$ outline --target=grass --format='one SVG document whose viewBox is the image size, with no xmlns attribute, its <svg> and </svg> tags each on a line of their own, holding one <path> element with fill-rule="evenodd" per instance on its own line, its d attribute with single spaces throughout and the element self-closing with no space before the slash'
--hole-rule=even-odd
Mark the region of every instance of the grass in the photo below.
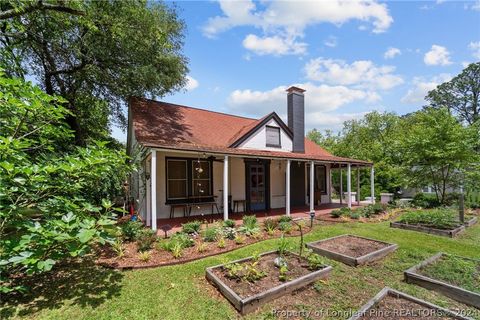
<svg viewBox="0 0 480 320">
<path fill-rule="evenodd" d="M 480 293 L 480 260 L 472 260 L 450 255 L 443 255 L 440 259 L 434 262 L 421 269 L 421 273 L 431 278 L 443 281 L 455 285 L 473 292 Z"/>
<path fill-rule="evenodd" d="M 278 240 L 267 240 L 224 254 L 181 265 L 134 271 L 116 272 L 95 267 L 89 264 L 73 268 L 73 277 L 67 271 L 61 280 L 38 279 L 32 293 L 20 301 L 4 301 L 0 314 L 1 319 L 173 319 L 234 319 L 239 317 L 238 313 L 205 279 L 205 268 L 232 260 L 250 256 L 254 253 L 277 249 Z M 374 265 L 354 268 L 332 260 L 325 259 L 334 268 L 328 280 L 318 282 L 294 295 L 285 296 L 266 305 L 255 314 L 248 315 L 246 319 L 275 318 L 271 315 L 272 309 L 315 311 L 324 310 L 344 312 L 350 310 L 356 310 L 384 287 L 388 286 L 444 307 L 470 310 L 469 315 L 480 319 L 479 311 L 456 302 L 440 294 L 403 281 L 403 271 L 440 251 L 464 257 L 480 258 L 480 225 L 473 226 L 458 238 L 452 239 L 405 230 L 389 228 L 388 222 L 377 223 L 352 223 L 318 226 L 310 233 L 305 236 L 305 241 L 309 242 L 347 233 L 363 236 L 398 244 L 399 249 Z M 299 238 L 287 238 L 288 245 L 293 248 L 298 247 Z M 331 314 L 332 319 L 340 318 Z M 55 275 L 63 274 L 56 271 Z"/>
<path fill-rule="evenodd" d="M 448 209 L 432 209 L 428 210 L 419 210 L 409 211 L 403 214 L 398 221 L 402 223 L 412 224 L 416 224 L 439 229 L 453 229 L 459 226 L 458 215 L 454 210 Z"/>
</svg>

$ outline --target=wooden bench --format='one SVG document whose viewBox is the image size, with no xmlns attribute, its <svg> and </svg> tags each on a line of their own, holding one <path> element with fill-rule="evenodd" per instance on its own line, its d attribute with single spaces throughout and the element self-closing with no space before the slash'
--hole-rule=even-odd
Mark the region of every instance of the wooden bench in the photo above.
<svg viewBox="0 0 480 320">
<path fill-rule="evenodd" d="M 214 206 L 216 209 L 218 214 L 220 214 L 220 212 L 217 203 L 214 201 L 210 201 L 212 202 L 204 202 L 192 203 L 188 204 L 189 209 L 188 212 L 188 216 L 190 216 L 191 215 L 192 207 L 198 207 L 207 206 L 211 206 L 211 214 L 214 214 Z"/>
<path fill-rule="evenodd" d="M 240 212 L 238 211 L 239 207 L 239 204 L 242 204 L 242 212 L 246 212 L 246 200 L 233 200 L 233 212 Z"/>
<path fill-rule="evenodd" d="M 189 204 L 187 203 L 180 203 L 176 204 L 171 204 L 170 207 L 170 218 L 174 218 L 175 214 L 175 209 L 178 208 L 182 208 L 183 210 L 183 215 L 184 217 L 187 216 L 189 208 Z"/>
</svg>

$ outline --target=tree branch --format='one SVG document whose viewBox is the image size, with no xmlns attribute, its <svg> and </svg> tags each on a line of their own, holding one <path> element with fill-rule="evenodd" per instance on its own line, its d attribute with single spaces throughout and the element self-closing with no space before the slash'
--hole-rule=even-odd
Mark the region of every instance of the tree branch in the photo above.
<svg viewBox="0 0 480 320">
<path fill-rule="evenodd" d="M 37 2 L 19 9 L 15 8 L 7 10 L 0 12 L 0 20 L 3 20 L 19 16 L 39 10 L 44 10 L 44 11 L 48 10 L 60 12 L 67 13 L 75 15 L 82 15 L 86 14 L 83 11 L 61 5 L 58 5 L 45 3 L 41 0 L 37 1 Z"/>
</svg>

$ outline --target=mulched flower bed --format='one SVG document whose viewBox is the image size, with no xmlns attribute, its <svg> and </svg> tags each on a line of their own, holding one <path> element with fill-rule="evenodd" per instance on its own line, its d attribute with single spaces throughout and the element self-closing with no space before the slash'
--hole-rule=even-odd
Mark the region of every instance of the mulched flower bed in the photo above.
<svg viewBox="0 0 480 320">
<path fill-rule="evenodd" d="M 124 256 L 119 258 L 110 246 L 104 246 L 97 249 L 97 264 L 110 268 L 121 269 L 139 269 L 184 263 L 203 258 L 228 252 L 257 242 L 281 237 L 283 233 L 279 230 L 275 230 L 274 234 L 270 235 L 266 232 L 262 231 L 258 237 L 245 237 L 244 243 L 238 244 L 233 240 L 225 239 L 225 248 L 219 248 L 217 242 L 204 242 L 198 236 L 193 247 L 183 249 L 182 256 L 178 258 L 174 258 L 171 253 L 156 246 L 154 249 L 150 250 L 150 257 L 148 261 L 141 261 L 136 242 L 127 242 L 123 244 L 124 250 Z M 295 237 L 300 235 L 299 231 L 295 229 L 288 234 L 284 234 L 285 237 Z M 206 245 L 204 252 L 199 252 L 198 248 L 200 244 Z M 307 226 L 303 228 L 304 234 L 308 233 L 311 229 Z"/>
</svg>

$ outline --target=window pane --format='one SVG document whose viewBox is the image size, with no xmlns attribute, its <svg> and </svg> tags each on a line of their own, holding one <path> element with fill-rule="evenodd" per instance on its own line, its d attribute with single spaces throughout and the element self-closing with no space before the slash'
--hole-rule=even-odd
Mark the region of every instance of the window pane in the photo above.
<svg viewBox="0 0 480 320">
<path fill-rule="evenodd" d="M 187 196 L 186 184 L 186 180 L 168 180 L 168 197 L 169 199 L 176 198 L 186 198 Z"/>
<path fill-rule="evenodd" d="M 266 127 L 266 143 L 269 145 L 280 145 L 280 128 L 272 127 Z"/>
<path fill-rule="evenodd" d="M 194 180 L 193 185 L 193 195 L 196 196 L 210 196 L 210 181 L 208 180 Z"/>
<path fill-rule="evenodd" d="M 193 178 L 196 179 L 209 179 L 210 177 L 210 166 L 208 161 L 201 161 L 203 160 L 199 161 L 201 162 L 195 161 L 192 162 L 193 170 Z"/>
<path fill-rule="evenodd" d="M 168 175 L 168 179 L 187 179 L 186 172 L 186 165 L 187 165 L 186 161 L 182 160 L 167 160 L 167 164 L 168 168 L 167 167 Z"/>
</svg>

